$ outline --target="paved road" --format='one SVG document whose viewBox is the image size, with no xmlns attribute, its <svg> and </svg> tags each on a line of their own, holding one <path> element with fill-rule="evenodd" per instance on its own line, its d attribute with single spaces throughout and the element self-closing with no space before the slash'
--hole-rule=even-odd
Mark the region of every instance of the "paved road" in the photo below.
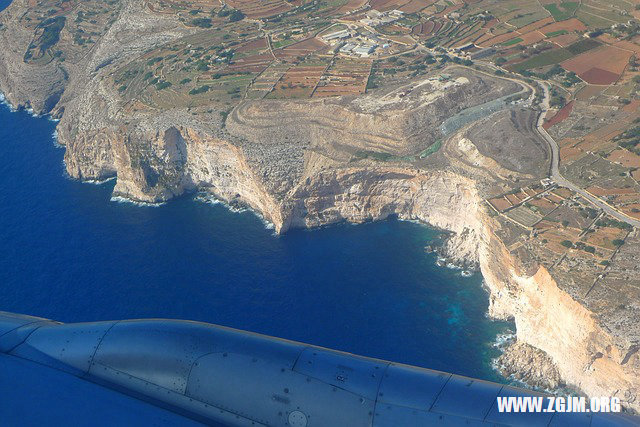
<svg viewBox="0 0 640 427">
<path fill-rule="evenodd" d="M 545 114 L 549 107 L 549 92 L 547 86 L 543 84 L 544 96 L 542 103 L 543 110 L 538 119 L 537 126 L 537 130 L 550 147 L 552 155 L 552 159 L 550 171 L 550 176 L 559 186 L 567 188 L 579 194 L 593 205 L 602 210 L 609 215 L 632 226 L 640 228 L 640 220 L 636 220 L 617 210 L 599 198 L 594 196 L 565 178 L 560 174 L 559 167 L 559 147 L 557 143 L 547 132 L 543 127 Z"/>
<path fill-rule="evenodd" d="M 544 96 L 541 103 L 542 111 L 538 118 L 536 126 L 539 133 L 549 146 L 552 154 L 552 159 L 550 169 L 550 178 L 554 180 L 558 186 L 567 188 L 580 195 L 595 207 L 600 209 L 611 216 L 635 227 L 640 228 L 640 220 L 635 219 L 617 210 L 601 199 L 591 194 L 562 176 L 559 170 L 559 147 L 557 143 L 548 133 L 543 127 L 545 115 L 550 106 L 550 96 L 548 88 L 544 82 L 539 82 L 543 89 Z M 532 90 L 532 94 L 529 99 L 530 102 L 535 95 L 534 89 L 526 83 L 520 80 L 511 78 L 506 75 L 501 77 L 519 83 L 519 84 L 529 86 Z M 487 62 L 477 61 L 491 69 L 498 70 L 508 73 L 508 71 Z"/>
</svg>

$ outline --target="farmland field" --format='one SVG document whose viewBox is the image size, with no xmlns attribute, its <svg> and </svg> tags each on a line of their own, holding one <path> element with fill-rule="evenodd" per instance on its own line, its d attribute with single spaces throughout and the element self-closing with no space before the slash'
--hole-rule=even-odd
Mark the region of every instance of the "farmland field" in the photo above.
<svg viewBox="0 0 640 427">
<path fill-rule="evenodd" d="M 302 64 L 289 68 L 275 85 L 271 93 L 266 96 L 268 98 L 306 98 L 310 97 L 321 78 L 326 68 L 326 64 L 301 63 Z"/>
<path fill-rule="evenodd" d="M 568 19 L 572 17 L 579 6 L 579 2 L 563 2 L 559 4 L 549 4 L 544 6 L 551 14 L 556 21 L 560 21 Z"/>
<path fill-rule="evenodd" d="M 558 31 L 553 31 L 546 33 L 545 34 L 546 37 L 554 37 L 567 34 L 569 32 L 566 30 L 556 30 Z"/>
<path fill-rule="evenodd" d="M 371 61 L 342 58 L 337 58 L 326 71 L 318 84 L 316 89 L 313 93 L 313 97 L 319 97 L 349 95 L 357 95 L 365 92 L 368 79 L 371 67 Z"/>
<path fill-rule="evenodd" d="M 548 51 L 516 64 L 511 68 L 515 71 L 523 71 L 537 68 L 558 63 L 570 58 L 574 55 L 565 48 L 561 48 Z"/>
<path fill-rule="evenodd" d="M 509 46 L 517 44 L 523 41 L 523 39 L 518 37 L 517 37 L 502 43 L 505 46 Z"/>
<path fill-rule="evenodd" d="M 247 16 L 251 18 L 262 18 L 272 16 L 290 9 L 291 7 L 285 0 L 266 0 L 262 1 L 248 0 L 227 0 L 227 3 L 233 8 L 239 10 Z"/>
<path fill-rule="evenodd" d="M 587 82 L 592 84 L 607 85 L 617 81 L 627 65 L 630 57 L 632 53 L 612 46 L 604 46 L 587 52 L 565 61 L 561 65 L 566 69 L 574 72 Z"/>
</svg>

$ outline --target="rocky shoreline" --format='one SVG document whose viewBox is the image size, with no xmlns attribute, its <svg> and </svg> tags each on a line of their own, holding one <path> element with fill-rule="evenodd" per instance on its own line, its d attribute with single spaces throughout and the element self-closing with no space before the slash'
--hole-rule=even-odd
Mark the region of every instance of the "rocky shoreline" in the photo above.
<svg viewBox="0 0 640 427">
<path fill-rule="evenodd" d="M 258 213 L 281 234 L 294 227 L 309 228 L 345 221 L 356 223 L 379 220 L 395 215 L 401 219 L 419 221 L 449 232 L 446 243 L 434 250 L 445 264 L 468 272 L 480 268 L 490 294 L 490 316 L 515 321 L 517 341 L 502 359 L 506 373 L 538 384 L 563 382 L 590 395 L 619 396 L 626 408 L 640 410 L 640 356 L 637 351 L 637 337 L 612 332 L 614 324 L 586 307 L 566 283 L 556 277 L 521 247 L 509 224 L 489 212 L 484 201 L 491 190 L 507 188 L 515 182 L 536 182 L 545 166 L 532 155 L 515 168 L 493 151 L 496 142 L 471 125 L 442 142 L 442 148 L 425 158 L 415 155 L 437 140 L 439 126 L 448 114 L 521 90 L 516 84 L 457 67 L 448 68 L 452 84 L 443 89 L 436 79 L 423 81 L 407 95 L 405 89 L 391 88 L 360 96 L 315 100 L 248 100 L 240 102 L 223 120 L 220 110 L 200 108 L 153 109 L 123 101 L 112 81 L 113 72 L 145 50 L 192 32 L 166 16 L 150 18 L 138 1 L 126 0 L 118 18 L 88 54 L 77 60 L 40 66 L 23 62 L 24 50 L 33 36 L 17 24 L 17 18 L 28 6 L 27 0 L 17 0 L 0 15 L 0 42 L 9 48 L 0 50 L 0 89 L 14 107 L 33 108 L 37 114 L 50 113 L 61 120 L 57 128 L 59 143 L 65 147 L 65 164 L 71 178 L 96 182 L 117 177 L 113 197 L 141 203 L 162 203 L 187 192 L 198 192 L 232 206 L 246 206 Z M 533 112 L 512 110 L 498 114 L 529 120 Z M 506 134 L 519 136 L 526 131 L 511 124 Z M 508 151 L 513 141 L 503 140 L 499 149 Z M 384 159 L 368 158 L 369 153 L 387 153 Z M 541 365 L 532 370 L 532 361 Z"/>
<path fill-rule="evenodd" d="M 525 384 L 532 388 L 549 392 L 553 392 L 566 385 L 563 380 L 555 363 L 543 352 L 525 343 L 515 341 L 504 349 L 503 354 L 494 361 L 494 367 L 503 376 L 510 379 L 515 382 Z"/>
</svg>

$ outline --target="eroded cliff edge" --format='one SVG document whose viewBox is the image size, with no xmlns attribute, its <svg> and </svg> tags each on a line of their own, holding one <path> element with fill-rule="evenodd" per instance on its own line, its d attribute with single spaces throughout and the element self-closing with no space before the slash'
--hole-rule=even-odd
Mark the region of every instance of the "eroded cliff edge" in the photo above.
<svg viewBox="0 0 640 427">
<path fill-rule="evenodd" d="M 29 8 L 26 1 L 17 0 L 1 16 L 0 40 L 7 49 L 0 50 L 0 88 L 12 104 L 32 107 L 37 112 L 51 111 L 62 119 L 58 126 L 59 142 L 66 146 L 65 161 L 69 175 L 80 180 L 118 179 L 113 195 L 144 202 L 166 201 L 185 192 L 200 191 L 231 203 L 251 206 L 283 233 L 291 227 L 313 227 L 340 221 L 362 222 L 394 216 L 418 220 L 452 232 L 447 249 L 453 257 L 479 263 L 490 293 L 492 316 L 515 319 L 518 340 L 542 350 L 553 362 L 565 381 L 590 395 L 618 395 L 629 408 L 639 410 L 640 370 L 638 313 L 639 300 L 631 298 L 623 310 L 606 293 L 584 296 L 572 284 L 572 280 L 592 280 L 591 276 L 577 278 L 539 260 L 525 242 L 529 231 L 493 213 L 484 201 L 492 195 L 536 183 L 544 174 L 549 157 L 545 146 L 532 130 L 535 113 L 526 107 L 512 106 L 474 123 L 462 123 L 455 133 L 443 135 L 439 124 L 466 109 L 524 90 L 518 84 L 455 66 L 405 84 L 362 96 L 312 100 L 243 100 L 229 110 L 217 104 L 166 108 L 120 94 L 116 81 L 122 68 L 153 47 L 186 38 L 194 32 L 169 15 L 152 15 L 141 2 L 123 1 L 113 11 L 113 22 L 104 26 L 100 37 L 90 49 L 69 47 L 66 61 L 37 62 L 25 60 L 25 52 L 33 39 L 33 32 L 18 24 Z M 71 46 L 71 35 L 62 30 L 60 38 Z M 628 238 L 640 240 L 637 229 Z M 621 251 L 634 251 L 634 246 L 624 246 Z M 639 280 L 629 271 L 630 280 Z"/>
</svg>

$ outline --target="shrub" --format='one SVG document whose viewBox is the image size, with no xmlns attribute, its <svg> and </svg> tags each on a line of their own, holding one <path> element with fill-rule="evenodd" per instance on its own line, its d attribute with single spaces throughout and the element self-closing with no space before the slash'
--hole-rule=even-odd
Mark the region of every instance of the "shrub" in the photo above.
<svg viewBox="0 0 640 427">
<path fill-rule="evenodd" d="M 198 88 L 195 88 L 189 91 L 190 96 L 191 95 L 195 95 L 207 92 L 211 88 L 207 85 L 204 85 Z"/>
<path fill-rule="evenodd" d="M 212 26 L 212 22 L 211 18 L 196 18 L 191 21 L 191 24 L 198 27 L 203 28 L 211 28 Z"/>
<path fill-rule="evenodd" d="M 561 245 L 566 246 L 564 247 L 570 248 L 574 245 L 573 244 L 571 241 L 567 240 L 563 240 L 561 243 Z"/>
<path fill-rule="evenodd" d="M 239 10 L 235 10 L 230 14 L 229 19 L 230 22 L 236 22 L 241 20 L 244 19 L 245 15 L 240 11 Z"/>
</svg>

